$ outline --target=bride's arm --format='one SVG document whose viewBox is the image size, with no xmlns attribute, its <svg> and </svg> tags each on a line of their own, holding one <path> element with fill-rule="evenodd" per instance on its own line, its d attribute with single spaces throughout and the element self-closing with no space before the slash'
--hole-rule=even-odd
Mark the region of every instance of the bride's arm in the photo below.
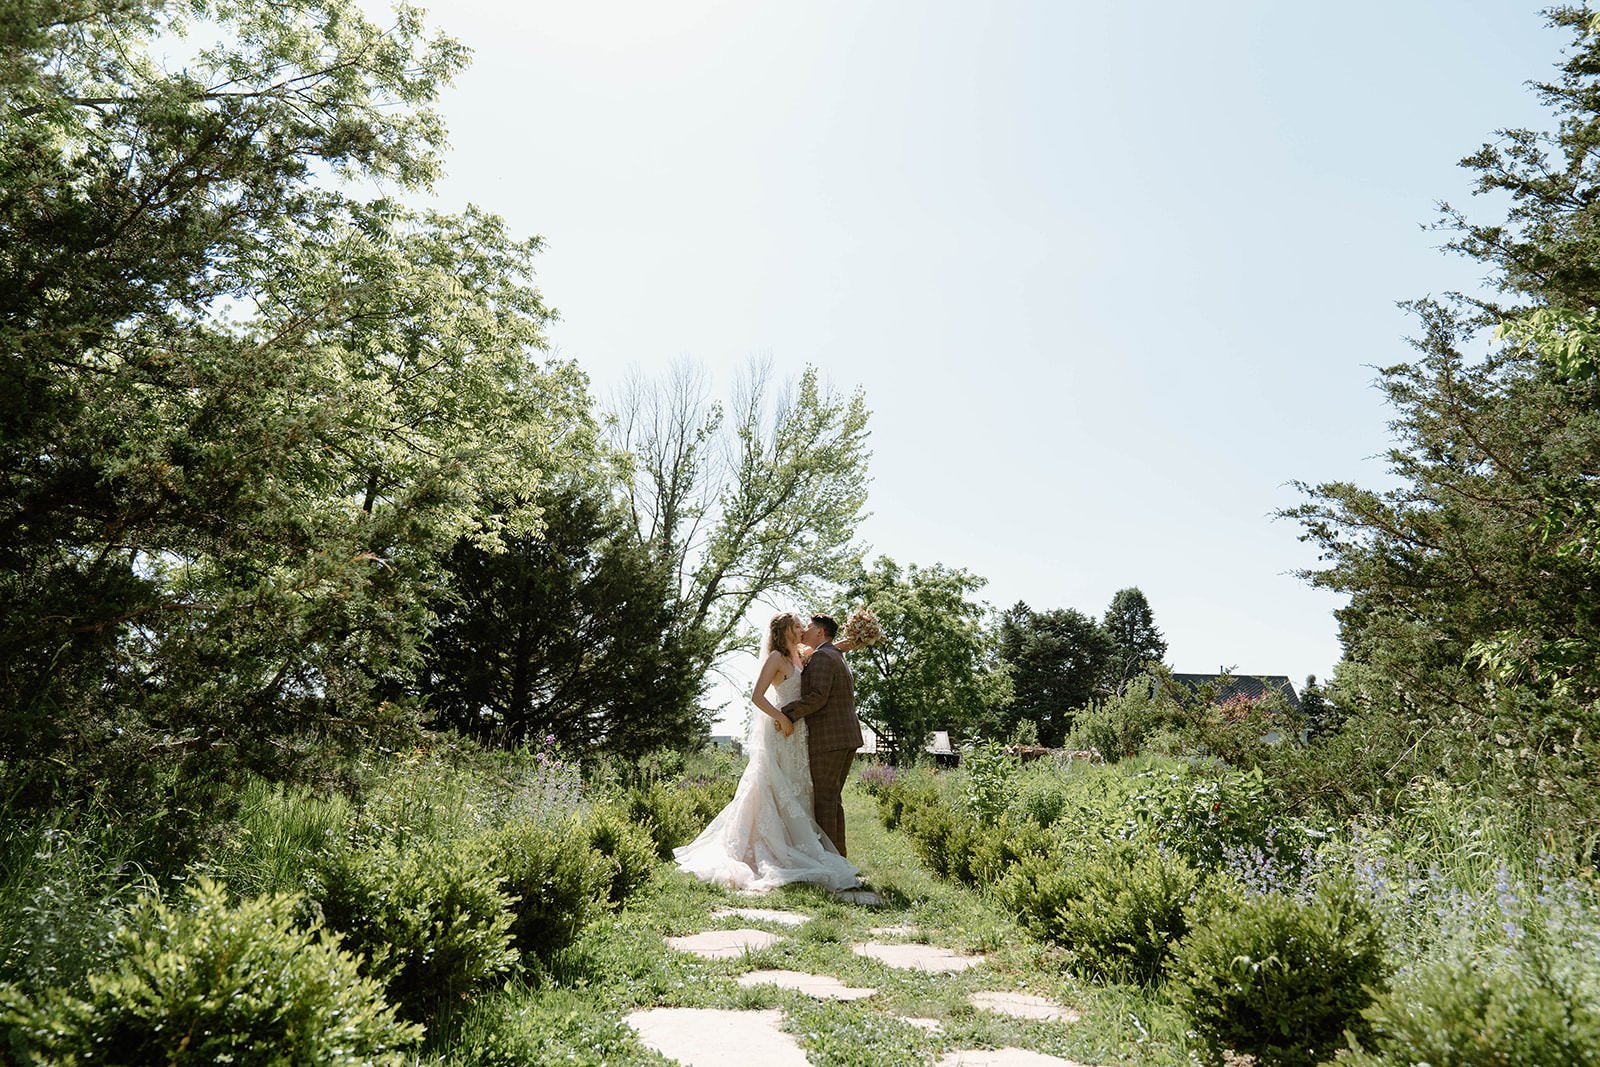
<svg viewBox="0 0 1600 1067">
<path fill-rule="evenodd" d="M 793 722 L 781 710 L 771 703 L 766 694 L 784 660 L 782 654 L 775 650 L 770 653 L 760 668 L 751 697 L 756 706 L 772 719 L 777 727 L 786 737 L 793 733 Z"/>
</svg>

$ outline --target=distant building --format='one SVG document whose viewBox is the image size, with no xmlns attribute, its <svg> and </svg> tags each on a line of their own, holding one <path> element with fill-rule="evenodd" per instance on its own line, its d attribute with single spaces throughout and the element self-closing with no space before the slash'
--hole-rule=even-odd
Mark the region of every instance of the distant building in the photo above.
<svg viewBox="0 0 1600 1067">
<path fill-rule="evenodd" d="M 1301 702 L 1288 676 L 1255 675 L 1227 672 L 1221 672 L 1214 674 L 1172 674 L 1174 684 L 1197 695 L 1208 688 L 1213 691 L 1212 705 L 1224 706 L 1233 701 L 1259 701 L 1274 693 L 1282 696 L 1295 712 L 1301 711 Z M 1285 736 L 1275 727 L 1271 727 L 1260 739 L 1266 743 L 1277 744 Z M 1303 743 L 1309 739 L 1309 730 L 1303 727 L 1298 734 L 1299 741 Z"/>
<path fill-rule="evenodd" d="M 1271 692 L 1280 693 L 1297 712 L 1300 708 L 1300 700 L 1288 676 L 1250 675 L 1239 673 L 1219 673 L 1212 674 L 1173 673 L 1171 677 L 1176 684 L 1196 693 L 1209 686 L 1215 691 L 1213 702 L 1220 704 L 1239 697 L 1259 701 Z"/>
</svg>

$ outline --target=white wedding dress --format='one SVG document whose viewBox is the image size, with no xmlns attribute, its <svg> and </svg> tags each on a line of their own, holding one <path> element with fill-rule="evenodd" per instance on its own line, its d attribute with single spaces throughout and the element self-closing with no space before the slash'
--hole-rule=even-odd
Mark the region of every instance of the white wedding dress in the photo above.
<svg viewBox="0 0 1600 1067">
<path fill-rule="evenodd" d="M 805 720 L 799 720 L 791 737 L 784 738 L 767 715 L 756 711 L 747 740 L 749 761 L 732 800 L 691 844 L 673 850 L 678 867 L 706 881 L 741 890 L 764 891 L 785 883 L 808 882 L 839 890 L 859 885 L 859 870 L 840 854 L 815 822 Z M 797 670 L 774 688 L 775 704 L 780 707 L 800 696 L 801 676 Z"/>
</svg>

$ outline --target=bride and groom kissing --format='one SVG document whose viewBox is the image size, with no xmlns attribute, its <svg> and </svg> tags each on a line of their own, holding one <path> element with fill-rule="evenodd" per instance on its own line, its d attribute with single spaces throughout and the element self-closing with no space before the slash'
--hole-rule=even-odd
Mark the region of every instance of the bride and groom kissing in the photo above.
<svg viewBox="0 0 1600 1067">
<path fill-rule="evenodd" d="M 859 870 L 847 860 L 842 791 L 863 736 L 855 708 L 853 679 L 842 654 L 864 642 L 855 637 L 838 640 L 839 625 L 827 614 L 814 615 L 805 626 L 794 612 L 776 614 L 769 625 L 765 653 L 751 697 L 771 725 L 758 721 L 751 730 L 749 759 L 732 800 L 691 844 L 673 850 L 678 867 L 704 880 L 740 890 L 764 890 L 792 882 L 809 882 L 837 890 L 860 887 Z M 857 622 L 871 612 L 859 612 L 849 620 L 853 634 Z"/>
</svg>

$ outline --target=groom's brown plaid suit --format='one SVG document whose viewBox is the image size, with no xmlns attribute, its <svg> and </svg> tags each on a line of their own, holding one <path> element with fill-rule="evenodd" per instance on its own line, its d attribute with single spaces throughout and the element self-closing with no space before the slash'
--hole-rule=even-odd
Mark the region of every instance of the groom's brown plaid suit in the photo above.
<svg viewBox="0 0 1600 1067">
<path fill-rule="evenodd" d="M 808 747 L 814 791 L 814 809 L 816 820 L 841 854 L 846 854 L 845 824 L 841 796 L 855 752 L 864 741 L 855 709 L 852 677 L 842 655 L 831 642 L 825 642 L 816 649 L 802 672 L 801 697 L 781 708 L 788 718 L 807 721 Z"/>
</svg>

